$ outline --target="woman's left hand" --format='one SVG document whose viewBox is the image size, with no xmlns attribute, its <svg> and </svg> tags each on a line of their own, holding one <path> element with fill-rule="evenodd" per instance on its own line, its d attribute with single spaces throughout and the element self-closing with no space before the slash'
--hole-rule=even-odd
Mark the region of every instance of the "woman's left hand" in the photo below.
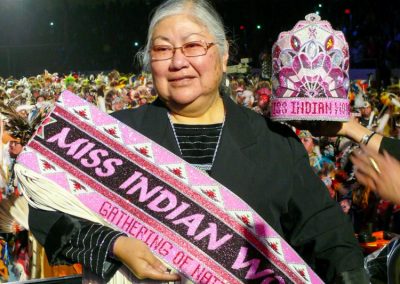
<svg viewBox="0 0 400 284">
<path fill-rule="evenodd" d="M 356 168 L 355 175 L 358 181 L 363 185 L 368 186 L 378 194 L 382 198 L 396 204 L 400 204 L 400 162 L 386 152 L 382 154 L 376 152 L 363 146 L 362 146 L 360 151 L 353 153 L 351 160 Z"/>
<path fill-rule="evenodd" d="M 114 255 L 126 266 L 130 269 L 138 279 L 149 279 L 167 281 L 176 281 L 180 279 L 179 275 L 175 273 L 169 273 L 166 266 L 158 259 L 153 254 L 148 247 L 143 241 L 129 237 L 121 236 L 116 239 L 114 246 Z"/>
</svg>

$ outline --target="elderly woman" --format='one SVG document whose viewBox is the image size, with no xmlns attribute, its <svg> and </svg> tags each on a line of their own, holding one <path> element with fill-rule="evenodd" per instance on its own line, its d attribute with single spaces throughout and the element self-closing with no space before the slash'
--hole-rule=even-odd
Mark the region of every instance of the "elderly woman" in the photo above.
<svg viewBox="0 0 400 284">
<path fill-rule="evenodd" d="M 154 86 L 160 98 L 154 102 L 137 109 L 124 110 L 112 114 L 118 119 L 194 165 L 228 188 L 245 201 L 294 247 L 304 259 L 326 282 L 343 281 L 365 283 L 362 254 L 353 235 L 352 226 L 337 204 L 331 200 L 324 186 L 309 166 L 308 157 L 302 144 L 290 129 L 280 124 L 275 124 L 262 116 L 233 103 L 231 99 L 220 91 L 228 59 L 228 45 L 222 23 L 216 12 L 206 1 L 170 0 L 161 5 L 155 12 L 150 24 L 146 46 L 142 54 L 144 65 L 152 72 Z M 47 212 L 31 209 L 30 216 L 30 227 L 35 235 L 44 245 L 50 260 L 54 263 L 60 260 L 72 262 L 82 262 L 84 266 L 106 279 L 112 275 L 121 262 L 141 278 L 172 280 L 177 279 L 178 275 L 165 273 L 165 268 L 143 243 L 107 228 L 57 212 Z M 95 253 L 98 257 L 92 260 L 85 256 Z M 95 245 L 98 238 L 103 238 L 100 245 Z"/>
</svg>

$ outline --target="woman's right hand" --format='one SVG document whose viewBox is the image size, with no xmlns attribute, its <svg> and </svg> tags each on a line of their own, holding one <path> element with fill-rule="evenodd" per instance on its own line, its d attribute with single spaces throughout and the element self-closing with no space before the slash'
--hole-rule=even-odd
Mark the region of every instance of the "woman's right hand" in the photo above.
<svg viewBox="0 0 400 284">
<path fill-rule="evenodd" d="M 178 274 L 172 273 L 172 274 L 167 271 L 167 267 L 158 259 L 156 258 L 145 243 L 139 240 L 124 236 L 122 236 L 117 238 L 114 244 L 113 252 L 116 258 L 121 261 L 124 265 L 128 267 L 135 276 L 140 279 L 148 279 L 170 281 L 179 280 L 180 278 Z"/>
</svg>

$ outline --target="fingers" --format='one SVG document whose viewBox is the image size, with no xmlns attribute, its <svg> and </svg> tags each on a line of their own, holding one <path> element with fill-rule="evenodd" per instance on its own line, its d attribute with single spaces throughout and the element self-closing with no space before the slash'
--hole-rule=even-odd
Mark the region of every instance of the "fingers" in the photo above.
<svg viewBox="0 0 400 284">
<path fill-rule="evenodd" d="M 361 151 L 354 151 L 351 157 L 350 158 L 356 168 L 356 171 L 371 175 L 376 174 L 376 173 L 371 163 L 371 161 L 370 157 Z M 377 163 L 374 159 L 374 161 L 377 167 L 378 165 Z"/>
<path fill-rule="evenodd" d="M 179 280 L 180 278 L 178 274 L 174 273 L 169 273 L 166 266 L 162 264 L 160 260 L 155 257 L 146 244 L 139 240 L 131 239 L 135 246 L 135 251 L 136 255 L 131 255 L 131 259 L 127 264 L 139 279 L 148 279 L 170 281 Z"/>
<path fill-rule="evenodd" d="M 399 162 L 396 160 L 388 154 L 387 153 L 382 155 L 382 154 L 373 150 L 362 145 L 361 147 L 362 151 L 367 158 L 370 166 L 376 172 L 381 176 L 383 175 L 385 176 L 392 165 L 394 166 L 396 165 L 394 164 Z"/>
<path fill-rule="evenodd" d="M 120 260 L 132 271 L 134 275 L 140 279 L 148 279 L 159 280 L 172 281 L 180 279 L 179 275 L 175 274 L 168 273 L 167 268 L 155 257 L 147 246 L 144 242 L 136 239 L 122 236 L 115 241 L 114 246 L 114 253 L 119 260 Z"/>
<path fill-rule="evenodd" d="M 374 190 L 377 190 L 378 187 L 375 179 L 371 178 L 369 175 L 364 173 L 360 171 L 356 171 L 355 174 L 355 176 L 358 182 Z"/>
<path fill-rule="evenodd" d="M 149 265 L 149 266 L 146 270 L 145 274 L 143 278 L 147 278 L 155 280 L 171 281 L 175 281 L 180 279 L 180 277 L 178 274 L 174 273 L 169 273 L 167 270 L 163 272 L 161 272 L 153 267 Z"/>
<path fill-rule="evenodd" d="M 376 158 L 372 157 L 361 151 L 355 151 L 350 159 L 356 168 L 355 174 L 358 181 L 366 186 L 370 186 L 372 189 L 377 189 L 377 185 L 380 181 L 381 169 L 382 161 L 381 157 Z"/>
<path fill-rule="evenodd" d="M 400 168 L 400 162 L 385 152 L 382 154 L 362 146 L 360 151 L 355 151 L 352 156 L 351 159 L 356 169 L 355 174 L 358 181 L 362 184 L 368 186 L 376 192 L 378 193 L 381 198 L 400 204 L 400 174 L 399 176 Z"/>
<path fill-rule="evenodd" d="M 148 266 L 145 273 L 145 278 L 148 278 L 156 280 L 167 280 L 171 281 L 180 279 L 179 275 L 175 273 L 169 273 L 167 267 L 149 251 L 145 256 L 144 259 L 147 262 Z"/>
<path fill-rule="evenodd" d="M 379 167 L 377 162 L 376 162 L 374 158 L 370 157 L 368 157 L 368 159 L 372 168 L 380 175 L 382 173 Z"/>
<path fill-rule="evenodd" d="M 167 268 L 160 260 L 156 258 L 153 254 L 149 253 L 146 260 L 152 267 L 162 273 L 163 273 L 167 272 Z"/>
</svg>

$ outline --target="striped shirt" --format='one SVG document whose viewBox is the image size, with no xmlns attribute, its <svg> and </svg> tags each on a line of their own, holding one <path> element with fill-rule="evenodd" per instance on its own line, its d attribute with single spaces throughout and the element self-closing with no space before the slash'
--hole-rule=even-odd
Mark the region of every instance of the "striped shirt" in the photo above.
<svg viewBox="0 0 400 284">
<path fill-rule="evenodd" d="M 202 170 L 209 172 L 212 166 L 223 125 L 221 122 L 220 124 L 199 125 L 174 124 L 175 133 L 183 159 L 192 165 Z"/>
<path fill-rule="evenodd" d="M 111 277 L 121 265 L 121 263 L 115 259 L 109 257 L 114 248 L 110 247 L 118 237 L 127 235 L 107 227 L 87 221 L 80 221 L 80 227 L 76 233 L 72 235 L 67 243 L 60 249 L 60 253 L 70 261 L 74 262 L 78 262 L 98 276 L 108 281 Z"/>
</svg>

